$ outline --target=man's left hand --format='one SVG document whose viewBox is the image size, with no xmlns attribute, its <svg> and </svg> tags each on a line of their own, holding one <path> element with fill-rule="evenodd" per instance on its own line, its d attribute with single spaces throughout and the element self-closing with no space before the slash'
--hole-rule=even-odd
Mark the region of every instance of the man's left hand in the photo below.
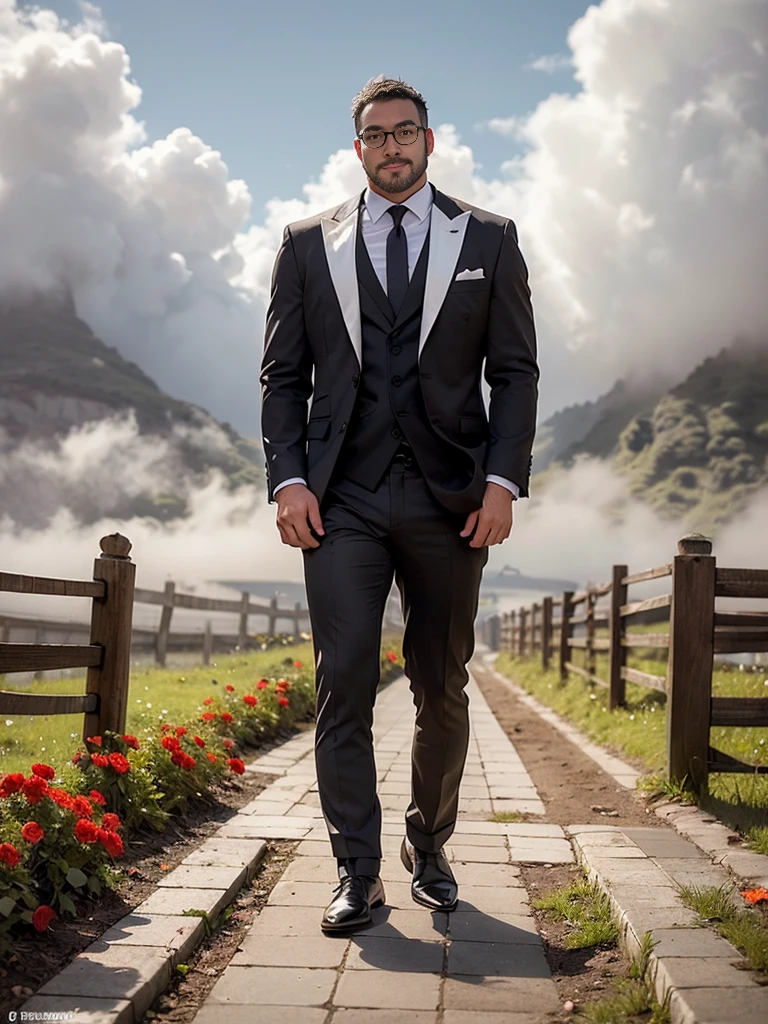
<svg viewBox="0 0 768 1024">
<path fill-rule="evenodd" d="M 467 537 L 474 534 L 469 546 L 477 548 L 499 544 L 508 538 L 513 524 L 513 497 L 509 490 L 498 484 L 489 481 L 486 485 L 482 508 L 469 514 L 460 536 Z"/>
</svg>

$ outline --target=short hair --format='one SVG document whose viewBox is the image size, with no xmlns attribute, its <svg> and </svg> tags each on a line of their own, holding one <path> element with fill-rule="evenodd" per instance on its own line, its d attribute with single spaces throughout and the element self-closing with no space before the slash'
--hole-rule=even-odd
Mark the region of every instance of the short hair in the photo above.
<svg viewBox="0 0 768 1024">
<path fill-rule="evenodd" d="M 424 97 L 410 85 L 400 79 L 393 79 L 380 75 L 369 80 L 366 84 L 354 98 L 352 106 L 352 114 L 356 132 L 360 131 L 360 119 L 362 112 L 367 105 L 376 101 L 385 101 L 397 99 L 407 99 L 413 101 L 417 108 L 422 127 L 428 128 L 428 109 Z"/>
</svg>

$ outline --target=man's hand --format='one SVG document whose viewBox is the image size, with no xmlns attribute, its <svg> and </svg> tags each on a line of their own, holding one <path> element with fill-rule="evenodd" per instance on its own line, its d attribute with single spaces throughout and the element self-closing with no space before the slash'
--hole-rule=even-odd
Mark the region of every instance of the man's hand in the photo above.
<svg viewBox="0 0 768 1024">
<path fill-rule="evenodd" d="M 464 537 L 471 536 L 474 530 L 474 536 L 469 546 L 477 548 L 484 546 L 490 546 L 502 543 L 510 534 L 513 522 L 512 504 L 514 500 L 509 490 L 498 484 L 489 481 L 486 486 L 482 508 L 469 514 L 460 536 Z"/>
<path fill-rule="evenodd" d="M 277 525 L 284 544 L 300 548 L 304 550 L 319 547 L 319 541 L 314 538 L 310 531 L 310 525 L 318 535 L 323 536 L 324 532 L 317 498 L 304 484 L 296 483 L 281 488 L 276 497 L 278 505 L 277 518 Z"/>
</svg>

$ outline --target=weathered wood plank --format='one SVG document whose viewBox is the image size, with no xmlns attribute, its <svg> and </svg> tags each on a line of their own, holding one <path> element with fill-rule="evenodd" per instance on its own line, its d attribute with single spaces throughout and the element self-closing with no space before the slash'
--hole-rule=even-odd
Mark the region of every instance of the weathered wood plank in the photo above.
<svg viewBox="0 0 768 1024">
<path fill-rule="evenodd" d="M 621 605 L 620 612 L 620 616 L 631 616 L 645 611 L 672 606 L 671 605 L 672 598 L 671 593 Z"/>
<path fill-rule="evenodd" d="M 659 676 L 648 673 L 626 666 L 622 667 L 622 677 L 625 681 L 629 681 L 645 687 L 654 689 L 665 693 L 667 689 L 667 682 L 666 677 Z"/>
<path fill-rule="evenodd" d="M 670 634 L 666 633 L 649 633 L 647 634 L 632 634 L 625 636 L 622 642 L 623 646 L 629 648 L 665 648 L 669 646 L 670 642 Z"/>
<path fill-rule="evenodd" d="M 741 762 L 729 755 L 713 748 L 709 748 L 708 770 L 711 772 L 722 773 L 761 774 L 768 774 L 768 765 L 752 765 Z"/>
<path fill-rule="evenodd" d="M 0 572 L 0 592 L 31 594 L 45 596 L 60 596 L 100 598 L 104 596 L 104 584 L 99 581 L 84 581 L 31 576 L 5 572 Z"/>
<path fill-rule="evenodd" d="M 622 584 L 627 586 L 672 575 L 672 565 L 668 564 L 641 572 L 626 576 L 622 580 Z"/>
<path fill-rule="evenodd" d="M 716 612 L 714 618 L 715 628 L 726 626 L 761 628 L 768 628 L 768 612 Z"/>
<path fill-rule="evenodd" d="M 755 598 L 768 598 L 768 569 L 718 568 L 716 575 L 716 596 Z"/>
<path fill-rule="evenodd" d="M 768 698 L 724 697 L 712 697 L 711 702 L 711 725 L 729 727 L 768 727 Z"/>
<path fill-rule="evenodd" d="M 86 668 L 101 664 L 103 653 L 101 646 L 90 645 L 44 644 L 22 643 L 0 643 L 0 673 L 9 673 L 33 671 L 43 671 L 70 668 Z"/>
<path fill-rule="evenodd" d="M 714 653 L 747 653 L 768 651 L 768 629 L 759 629 L 736 627 L 721 627 L 714 630 Z"/>
<path fill-rule="evenodd" d="M 95 711 L 98 703 L 97 694 L 59 695 L 23 693 L 20 692 L 0 690 L 0 714 L 11 715 L 45 715 L 80 714 Z"/>
<path fill-rule="evenodd" d="M 571 662 L 567 662 L 566 665 L 568 671 L 572 671 L 581 676 L 589 682 L 604 688 L 608 689 L 608 683 L 590 672 L 586 669 Z"/>
</svg>

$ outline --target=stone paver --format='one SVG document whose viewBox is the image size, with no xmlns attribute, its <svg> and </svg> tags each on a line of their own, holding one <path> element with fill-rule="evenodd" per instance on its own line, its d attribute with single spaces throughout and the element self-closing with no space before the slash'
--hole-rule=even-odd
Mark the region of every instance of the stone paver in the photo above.
<svg viewBox="0 0 768 1024">
<path fill-rule="evenodd" d="M 404 829 L 403 816 L 410 798 L 413 706 L 405 678 L 384 689 L 376 705 L 374 736 L 382 809 L 382 876 L 388 904 L 373 912 L 373 923 L 351 936 L 323 936 L 318 925 L 338 877 L 312 771 L 311 742 L 292 742 L 256 761 L 252 770 L 269 772 L 275 781 L 227 824 L 224 834 L 233 843 L 241 838 L 300 838 L 296 856 L 272 890 L 267 903 L 197 1016 L 198 1024 L 245 1024 L 247 1007 L 260 1024 L 273 1019 L 262 1015 L 272 1007 L 285 1007 L 280 1023 L 320 1024 L 432 1024 L 473 1024 L 481 1019 L 492 1024 L 527 1024 L 559 1006 L 518 864 L 572 862 L 572 849 L 561 826 L 532 822 L 490 821 L 495 812 L 513 810 L 533 815 L 544 814 L 544 806 L 528 773 L 473 680 L 468 687 L 472 726 L 456 831 L 445 849 L 460 883 L 461 901 L 455 914 L 431 913 L 412 902 L 409 878 L 398 857 Z M 301 772 L 301 784 L 291 777 Z"/>
</svg>

